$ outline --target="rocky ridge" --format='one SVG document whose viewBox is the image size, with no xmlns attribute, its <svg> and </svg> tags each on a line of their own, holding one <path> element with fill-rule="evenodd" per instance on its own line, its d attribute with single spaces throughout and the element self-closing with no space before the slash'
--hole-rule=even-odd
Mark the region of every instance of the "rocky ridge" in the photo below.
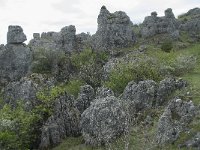
<svg viewBox="0 0 200 150">
<path fill-rule="evenodd" d="M 113 91 L 106 87 L 101 87 L 95 88 L 89 85 L 80 86 L 80 91 L 77 98 L 75 98 L 69 94 L 64 93 L 54 98 L 53 109 L 52 115 L 45 119 L 41 127 L 40 149 L 47 149 L 56 146 L 66 137 L 82 135 L 86 144 L 97 146 L 105 145 L 113 141 L 122 135 L 126 135 L 135 116 L 144 111 L 150 109 L 157 107 L 165 107 L 164 113 L 159 118 L 156 134 L 156 138 L 157 144 L 173 143 L 179 137 L 181 132 L 185 131 L 187 126 L 197 114 L 196 107 L 191 100 L 186 102 L 179 98 L 169 101 L 170 96 L 176 91 L 187 86 L 186 81 L 180 80 L 173 78 L 166 78 L 158 83 L 152 80 L 136 81 L 129 82 L 121 96 L 117 97 Z M 0 45 L 0 86 L 2 86 L 3 102 L 15 107 L 17 100 L 21 100 L 25 104 L 27 112 L 35 107 L 40 101 L 37 97 L 37 92 L 47 87 L 50 88 L 55 86 L 57 82 L 55 78 L 58 74 L 53 77 L 46 77 L 40 74 L 33 74 L 31 69 L 34 50 L 42 49 L 46 49 L 47 51 L 62 52 L 66 54 L 78 53 L 83 51 L 84 47 L 89 45 L 93 51 L 107 51 L 111 49 L 124 48 L 134 45 L 137 39 L 132 29 L 133 25 L 130 19 L 125 12 L 119 11 L 111 13 L 103 6 L 98 17 L 98 28 L 96 33 L 92 36 L 84 33 L 76 35 L 76 28 L 72 25 L 62 28 L 60 32 L 50 32 L 41 34 L 37 33 L 33 34 L 34 39 L 31 40 L 28 46 L 23 43 L 26 39 L 23 29 L 19 26 L 9 26 L 7 37 L 7 45 Z M 166 9 L 164 17 L 157 17 L 157 12 L 152 12 L 150 16 L 146 17 L 142 25 L 141 32 L 143 38 L 147 38 L 159 34 L 170 34 L 172 39 L 179 39 L 179 32 L 183 31 L 193 35 L 200 32 L 199 23 L 199 8 L 194 8 L 181 17 L 192 17 L 180 21 L 176 19 L 171 9 Z M 185 142 L 182 146 L 188 147 L 193 146 L 199 148 L 199 133 L 197 133 L 194 138 Z M 105 71 L 109 72 L 118 59 L 112 58 L 109 64 L 104 65 Z M 63 75 L 67 79 L 75 74 L 67 70 Z M 137 55 L 141 54 L 145 48 L 139 48 Z M 138 61 L 130 60 L 136 63 Z"/>
</svg>

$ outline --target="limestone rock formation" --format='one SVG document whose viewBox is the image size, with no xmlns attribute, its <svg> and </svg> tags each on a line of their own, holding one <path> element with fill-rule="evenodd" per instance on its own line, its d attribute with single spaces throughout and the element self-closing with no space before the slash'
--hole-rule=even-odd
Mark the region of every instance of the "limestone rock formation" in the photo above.
<svg viewBox="0 0 200 150">
<path fill-rule="evenodd" d="M 97 99 L 93 102 L 89 108 L 85 110 L 81 116 L 81 123 L 80 121 L 82 135 L 86 143 L 92 145 L 102 145 L 112 141 L 122 134 L 125 130 L 127 125 L 127 115 L 125 110 L 119 99 L 116 98 L 112 96 L 110 97 L 109 97 Z"/>
<path fill-rule="evenodd" d="M 42 133 L 41 138 L 40 149 L 47 149 L 60 143 L 62 139 L 66 138 L 68 136 L 77 136 L 80 134 L 79 121 L 80 120 L 79 117 L 80 116 L 79 112 L 74 106 L 74 98 L 66 94 L 59 97 L 55 100 L 54 107 L 53 115 L 50 117 L 48 119 L 42 128 Z"/>
<path fill-rule="evenodd" d="M 85 85 L 80 87 L 80 92 L 76 101 L 76 104 L 75 104 L 77 108 L 80 112 L 82 114 L 86 108 L 87 109 L 89 107 L 91 102 L 95 97 L 94 89 L 89 85 Z"/>
<path fill-rule="evenodd" d="M 61 35 L 61 41 L 63 49 L 67 52 L 73 52 L 71 51 L 75 50 L 76 41 L 76 37 L 75 33 L 76 35 L 76 30 L 75 26 L 72 25 L 62 28 L 60 33 Z"/>
<path fill-rule="evenodd" d="M 27 36 L 23 33 L 23 29 L 19 26 L 13 26 L 11 24 L 8 28 L 7 37 L 7 43 L 10 44 L 21 44 L 28 39 L 25 37 Z"/>
<path fill-rule="evenodd" d="M 156 93 L 157 87 L 157 83 L 151 80 L 147 80 L 145 81 L 141 81 L 137 84 L 134 82 L 133 81 L 128 83 L 128 84 L 124 90 L 123 95 L 123 99 L 127 101 L 131 101 L 133 106 L 135 107 L 136 111 L 137 112 L 146 108 L 150 108 L 152 107 L 155 100 Z"/>
<path fill-rule="evenodd" d="M 40 33 L 33 33 L 33 37 L 35 40 L 39 40 L 40 38 Z"/>
<path fill-rule="evenodd" d="M 93 42 L 93 48 L 97 50 L 107 50 L 115 48 L 122 48 L 127 47 L 133 45 L 135 41 L 135 37 L 132 29 L 133 25 L 126 13 L 121 11 L 114 12 L 116 13 L 111 13 L 107 10 L 105 6 L 102 6 L 100 13 L 98 17 L 98 28 L 96 34 L 92 36 Z"/>
<path fill-rule="evenodd" d="M 96 98 L 104 98 L 112 96 L 114 96 L 114 92 L 109 88 L 105 87 L 99 87 L 96 92 Z"/>
<path fill-rule="evenodd" d="M 18 100 L 22 100 L 25 102 L 23 102 L 27 108 L 32 108 L 35 104 L 37 100 L 36 99 L 37 84 L 36 86 L 32 81 L 27 78 L 22 78 L 20 81 L 14 82 L 9 83 L 4 89 L 4 99 L 5 103 L 7 103 L 15 107 L 17 99 Z"/>
<path fill-rule="evenodd" d="M 36 106 L 38 101 L 36 95 L 36 93 L 40 90 L 45 87 L 50 87 L 54 85 L 54 79 L 52 78 L 47 78 L 39 74 L 33 74 L 29 77 L 24 77 L 19 81 L 14 82 L 10 82 L 3 90 L 3 96 L 4 102 L 9 104 L 14 107 L 15 107 L 16 103 L 17 100 L 23 101 L 27 110 L 29 110 Z"/>
<path fill-rule="evenodd" d="M 178 89 L 180 89 L 186 87 L 187 85 L 186 81 L 185 81 L 181 79 L 176 80 L 175 78 L 165 78 L 164 80 L 160 81 L 159 85 L 158 86 L 156 97 L 156 105 L 161 105 L 168 99 L 170 95 L 176 91 Z"/>
<path fill-rule="evenodd" d="M 20 78 L 25 76 L 29 71 L 32 59 L 32 53 L 30 49 L 24 44 L 23 43 L 26 36 L 25 36 L 21 27 L 19 26 L 9 26 L 8 37 L 8 43 L 6 46 L 2 46 L 1 50 L 0 51 L 0 85 L 4 85 L 8 83 L 10 81 L 15 81 L 20 79 Z"/>
<path fill-rule="evenodd" d="M 161 106 L 168 102 L 170 96 L 177 90 L 187 86 L 187 84 L 184 80 L 180 79 L 176 80 L 175 78 L 166 78 L 163 80 L 159 82 L 161 83 L 157 83 L 154 81 L 150 80 L 140 81 L 139 83 L 135 83 L 134 81 L 129 82 L 125 89 L 124 90 L 122 98 L 126 101 L 129 101 L 130 109 L 131 113 L 135 113 L 136 112 L 141 111 L 145 109 L 154 107 L 155 106 Z M 132 109 L 134 109 L 133 112 L 132 111 Z"/>
<path fill-rule="evenodd" d="M 191 36 L 196 38 L 197 35 L 200 40 L 200 8 L 195 8 L 188 11 L 188 12 L 180 16 L 179 15 L 179 20 L 181 20 L 181 24 L 179 28 L 181 31 L 185 31 L 189 33 Z"/>
<path fill-rule="evenodd" d="M 192 119 L 195 115 L 195 109 L 196 109 L 192 101 L 186 102 L 185 102 L 180 99 L 173 99 L 169 104 L 160 118 L 158 122 L 157 132 L 156 135 L 156 139 L 158 144 L 171 143 L 175 141 L 179 136 L 182 131 L 184 130 L 185 126 L 189 124 L 192 120 Z"/>
<path fill-rule="evenodd" d="M 82 34 L 80 35 L 76 35 L 76 29 L 74 25 L 69 25 L 71 26 L 66 26 L 62 28 L 60 32 L 46 32 L 48 33 L 43 32 L 41 35 L 41 38 L 40 35 L 38 33 L 34 33 L 33 36 L 34 37 L 30 42 L 29 44 L 31 48 L 33 51 L 37 49 L 45 49 L 55 51 L 61 51 L 67 53 L 82 51 L 84 43 L 83 41 L 86 40 L 87 37 Z"/>
<path fill-rule="evenodd" d="M 171 8 L 167 8 L 169 9 L 165 10 L 165 16 L 161 17 L 157 17 L 157 13 L 152 11 L 151 16 L 149 16 L 145 17 L 145 19 L 142 24 L 142 28 L 141 31 L 142 37 L 147 38 L 153 36 L 157 34 L 160 34 L 167 33 L 173 36 L 175 35 L 179 36 L 178 32 L 178 28 L 179 24 L 174 15 Z M 174 37 L 177 38 L 179 37 Z"/>
</svg>

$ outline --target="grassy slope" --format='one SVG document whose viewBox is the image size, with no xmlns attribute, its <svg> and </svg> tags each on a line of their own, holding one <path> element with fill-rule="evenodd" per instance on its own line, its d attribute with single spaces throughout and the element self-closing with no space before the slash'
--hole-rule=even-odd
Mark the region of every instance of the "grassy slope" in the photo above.
<svg viewBox="0 0 200 150">
<path fill-rule="evenodd" d="M 129 149 L 135 149 L 139 150 L 148 149 L 162 149 L 167 150 L 169 149 L 174 150 L 178 149 L 177 145 L 181 143 L 191 137 L 198 131 L 200 131 L 200 118 L 198 115 L 190 125 L 191 130 L 192 131 L 188 134 L 183 133 L 177 142 L 176 141 L 174 145 L 165 145 L 164 147 L 156 148 L 153 140 L 155 135 L 156 123 L 159 117 L 155 117 L 154 124 L 153 126 L 148 126 L 150 127 L 145 128 L 141 125 L 142 126 L 139 125 L 130 132 L 130 136 L 128 137 L 129 143 Z M 188 54 L 192 54 L 194 55 L 198 58 L 196 66 L 194 70 L 182 76 L 182 78 L 188 81 L 189 85 L 188 89 L 187 90 L 191 93 L 192 97 L 192 99 L 196 104 L 200 104 L 200 44 L 195 45 L 189 48 L 180 51 L 174 52 L 176 56 L 177 55 L 184 53 L 190 55 Z M 54 150 L 103 150 L 105 149 L 124 150 L 125 144 L 124 146 L 124 141 L 127 140 L 125 137 L 122 137 L 110 145 L 109 145 L 105 147 L 97 148 L 93 148 L 89 146 L 84 145 L 84 142 L 82 137 L 75 138 L 71 137 L 70 137 L 66 139 L 61 143 L 61 144 L 53 149 Z M 151 55 L 157 55 L 160 56 L 159 54 L 154 54 L 151 50 Z M 158 114 L 160 114 L 163 112 L 159 109 Z"/>
</svg>

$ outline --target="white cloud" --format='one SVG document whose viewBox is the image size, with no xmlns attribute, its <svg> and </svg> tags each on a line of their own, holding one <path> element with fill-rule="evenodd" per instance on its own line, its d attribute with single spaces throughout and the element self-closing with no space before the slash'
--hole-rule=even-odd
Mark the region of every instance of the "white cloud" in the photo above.
<svg viewBox="0 0 200 150">
<path fill-rule="evenodd" d="M 160 16 L 164 15 L 164 10 L 171 7 L 176 15 L 186 12 L 190 9 L 195 7 L 199 7 L 199 3 L 198 0 L 175 0 L 137 0 L 133 1 L 129 0 L 55 0 L 0 0 L 0 28 L 0 43 L 6 43 L 6 36 L 8 25 L 21 25 L 23 29 L 29 40 L 32 38 L 32 33 L 37 32 L 60 31 L 61 28 L 72 24 L 76 26 L 77 32 L 88 32 L 95 33 L 97 26 L 97 18 L 100 9 L 102 5 L 106 6 L 110 12 L 114 12 L 118 10 L 125 11 L 134 23 L 142 22 L 145 16 L 149 15 L 153 11 L 157 11 Z"/>
</svg>

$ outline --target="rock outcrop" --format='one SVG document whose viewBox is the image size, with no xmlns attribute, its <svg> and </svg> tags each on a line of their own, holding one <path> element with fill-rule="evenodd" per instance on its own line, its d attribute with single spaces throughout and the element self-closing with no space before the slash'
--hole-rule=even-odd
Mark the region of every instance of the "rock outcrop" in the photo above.
<svg viewBox="0 0 200 150">
<path fill-rule="evenodd" d="M 37 89 L 37 85 L 32 82 L 32 81 L 27 78 L 22 78 L 20 81 L 14 82 L 9 83 L 4 89 L 4 93 L 3 95 L 5 103 L 7 103 L 14 107 L 15 107 L 17 100 L 22 100 L 25 102 L 23 102 L 28 109 L 29 110 L 35 105 L 37 101 L 36 96 Z"/>
<path fill-rule="evenodd" d="M 145 81 L 141 81 L 137 84 L 134 82 L 133 81 L 128 83 L 128 84 L 124 90 L 123 95 L 123 99 L 127 101 L 131 101 L 133 106 L 129 106 L 132 107 L 134 107 L 136 112 L 140 111 L 147 108 L 151 108 L 152 107 L 155 100 L 156 93 L 157 87 L 157 83 L 151 80 L 147 80 Z"/>
<path fill-rule="evenodd" d="M 9 104 L 14 107 L 15 107 L 17 101 L 23 101 L 23 104 L 25 104 L 25 108 L 28 110 L 30 110 L 36 106 L 38 102 L 37 98 L 36 93 L 46 87 L 50 88 L 50 87 L 54 85 L 54 79 L 52 78 L 50 79 L 39 74 L 33 74 L 29 77 L 24 77 L 19 81 L 14 82 L 10 82 L 3 90 L 3 99 L 5 103 Z"/>
<path fill-rule="evenodd" d="M 76 30 L 75 26 L 72 25 L 62 28 L 60 33 L 61 35 L 61 41 L 60 41 L 62 44 L 62 48 L 63 48 L 65 52 L 71 52 L 75 50 L 76 42 L 75 44 L 76 40 L 76 36 L 75 33 L 76 35 Z"/>
<path fill-rule="evenodd" d="M 178 22 L 176 18 L 175 18 L 171 8 L 167 8 L 169 9 L 165 10 L 165 16 L 161 17 L 157 17 L 157 13 L 152 11 L 151 16 L 149 16 L 145 17 L 145 19 L 142 24 L 142 28 L 141 31 L 142 37 L 146 38 L 151 37 L 157 34 L 161 34 L 166 33 L 170 34 L 172 37 L 177 39 L 179 35 L 178 30 L 179 23 Z"/>
<path fill-rule="evenodd" d="M 79 120 L 80 115 L 78 110 L 74 107 L 74 98 L 66 94 L 59 97 L 55 100 L 53 114 L 51 117 L 49 117 L 45 124 L 42 128 L 42 133 L 41 138 L 40 149 L 47 149 L 54 146 L 59 144 L 62 140 L 68 136 L 76 136 L 80 135 Z"/>
<path fill-rule="evenodd" d="M 160 81 L 159 85 L 158 86 L 156 97 L 156 105 L 162 105 L 171 95 L 173 93 L 178 89 L 179 89 L 183 88 L 187 86 L 187 82 L 181 79 L 176 80 L 175 78 L 165 78 L 164 80 Z"/>
<path fill-rule="evenodd" d="M 109 97 L 97 99 L 93 102 L 89 108 L 85 110 L 81 116 L 81 123 L 80 121 L 82 135 L 86 143 L 92 145 L 102 145 L 112 141 L 118 137 L 123 133 L 124 133 L 127 126 L 128 121 L 127 120 L 127 115 L 125 110 L 119 99 L 116 98 L 112 96 L 110 97 Z"/>
<path fill-rule="evenodd" d="M 109 88 L 105 87 L 99 87 L 96 92 L 96 96 L 97 100 L 99 98 L 104 98 L 112 96 L 114 96 L 114 92 Z"/>
<path fill-rule="evenodd" d="M 33 39 L 31 40 L 29 44 L 32 50 L 39 49 L 43 49 L 57 51 L 61 51 L 66 53 L 77 52 L 82 51 L 83 49 L 84 44 L 83 44 L 85 40 L 87 40 L 88 37 L 83 35 L 83 33 L 81 34 L 76 35 L 76 29 L 74 25 L 70 25 L 70 26 L 63 27 L 60 32 L 49 32 L 45 33 L 45 32 L 41 34 L 41 38 L 40 35 L 38 33 L 34 33 L 33 35 Z"/>
<path fill-rule="evenodd" d="M 185 31 L 191 35 L 196 38 L 198 35 L 199 40 L 200 38 L 200 8 L 195 8 L 188 11 L 188 12 L 180 16 L 179 17 L 180 22 L 181 20 L 181 24 L 179 28 L 181 31 Z"/>
<path fill-rule="evenodd" d="M 94 89 L 89 85 L 85 85 L 80 87 L 80 92 L 76 101 L 76 104 L 75 104 L 77 108 L 80 112 L 82 114 L 84 111 L 85 110 L 89 107 L 91 102 L 95 97 Z"/>
<path fill-rule="evenodd" d="M 177 90 L 187 86 L 187 84 L 184 80 L 180 79 L 176 80 L 175 78 L 166 78 L 163 80 L 159 82 L 161 83 L 157 83 L 154 81 L 150 80 L 140 81 L 139 83 L 135 83 L 134 81 L 129 82 L 125 89 L 124 90 L 122 98 L 126 101 L 132 102 L 128 105 L 130 105 L 130 107 L 134 108 L 135 113 L 136 112 L 146 109 L 151 108 L 155 106 L 161 106 L 167 103 L 169 99 L 172 94 Z"/>
<path fill-rule="evenodd" d="M 24 44 L 23 43 L 26 39 L 26 37 L 23 32 L 22 28 L 19 26 L 9 26 L 8 31 L 8 43 L 6 46 L 2 46 L 1 50 L 0 51 L 0 85 L 4 85 L 11 81 L 15 81 L 20 79 L 20 78 L 25 76 L 29 71 L 29 68 L 31 64 L 32 58 L 32 54 L 30 49 Z"/>
<path fill-rule="evenodd" d="M 102 6 L 100 13 L 98 17 L 98 28 L 96 33 L 92 38 L 93 44 L 93 48 L 96 50 L 107 50 L 115 48 L 122 48 L 127 47 L 133 45 L 135 41 L 135 37 L 132 29 L 133 25 L 126 13 L 121 11 L 114 12 L 116 13 L 111 13 L 107 10 L 105 6 Z"/>
<path fill-rule="evenodd" d="M 173 99 L 169 104 L 160 118 L 158 122 L 157 132 L 156 135 L 156 139 L 158 144 L 173 143 L 178 138 L 180 134 L 185 128 L 192 120 L 192 119 L 195 115 L 195 109 L 196 109 L 192 101 L 186 102 L 185 102 L 180 99 Z"/>
<path fill-rule="evenodd" d="M 21 44 L 25 41 L 27 40 L 26 36 L 23 32 L 23 29 L 19 26 L 10 26 L 8 27 L 7 38 L 7 43 L 10 44 Z"/>
</svg>

